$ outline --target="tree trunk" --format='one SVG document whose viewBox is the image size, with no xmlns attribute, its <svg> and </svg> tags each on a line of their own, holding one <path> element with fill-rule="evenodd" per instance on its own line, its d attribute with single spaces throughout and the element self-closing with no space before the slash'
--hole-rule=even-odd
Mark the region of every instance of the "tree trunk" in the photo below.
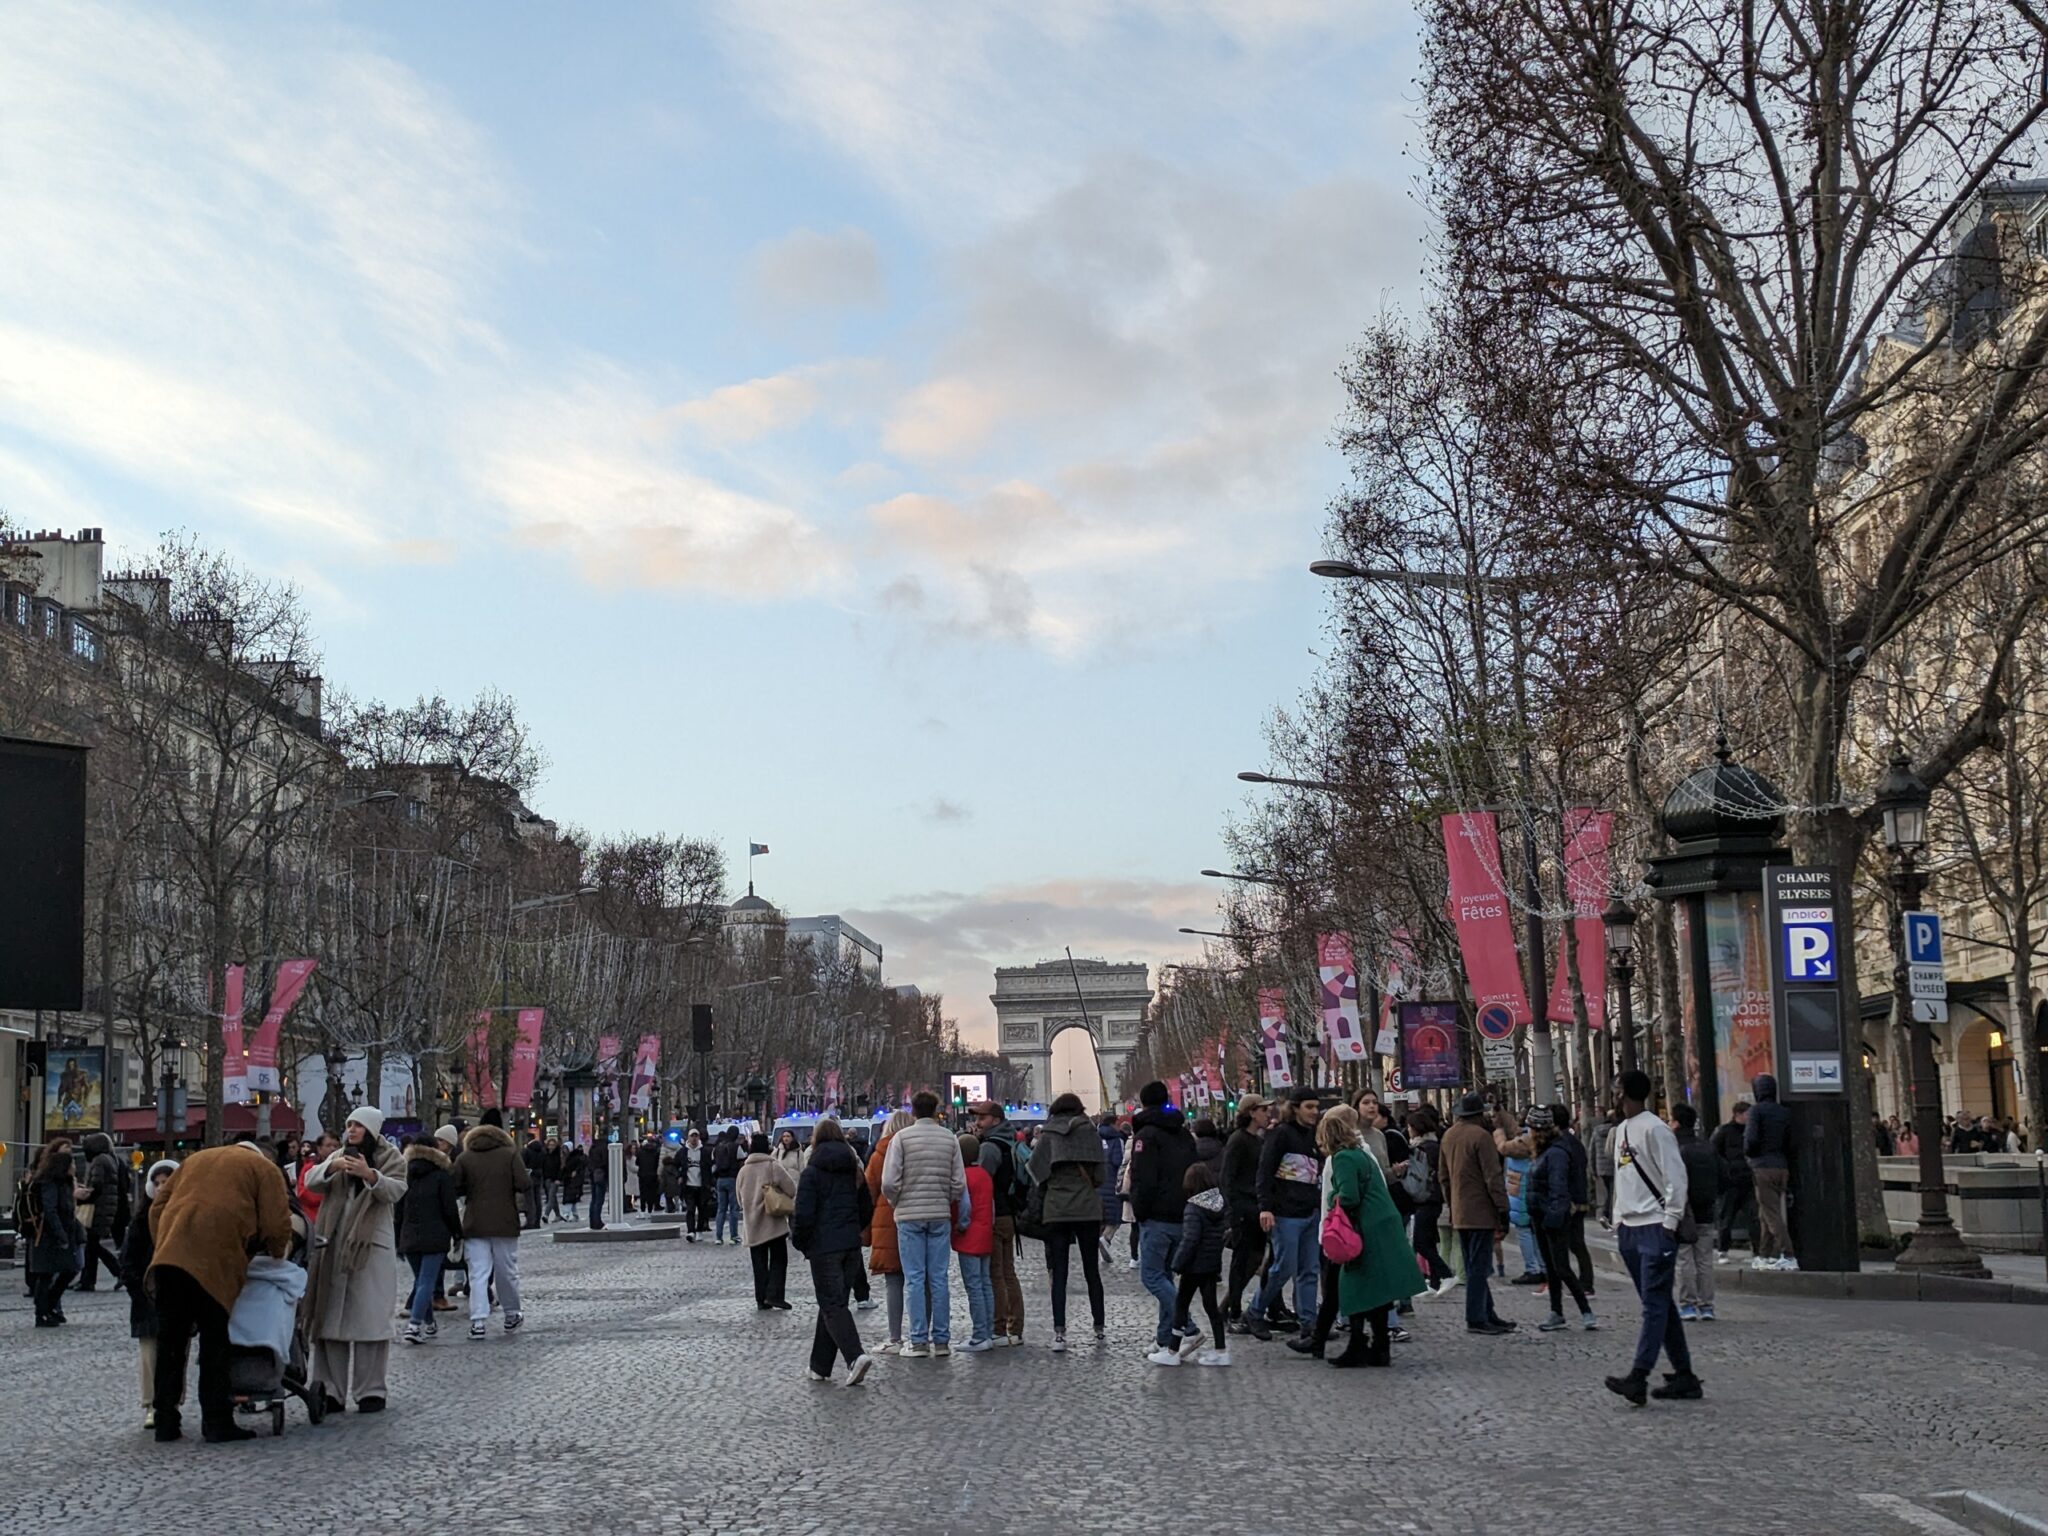
<svg viewBox="0 0 2048 1536">
<path fill-rule="evenodd" d="M 2031 996 L 2032 935 L 2030 900 L 2039 871 L 2030 867 L 2028 852 L 2032 836 L 2021 832 L 2043 808 L 2027 804 L 2027 783 L 2021 755 L 2021 730 L 2007 730 L 2003 755 L 2006 780 L 2006 800 L 2011 853 L 2006 887 L 2011 894 L 2009 927 L 2012 944 L 2012 961 L 2008 979 L 2008 1004 L 2011 1026 L 2017 1116 L 2028 1129 L 2028 1149 L 2039 1150 L 2047 1124 L 2048 1100 L 2043 1100 L 2038 1035 Z"/>
<path fill-rule="evenodd" d="M 230 936 L 226 896 L 214 888 L 209 939 L 207 995 L 214 1000 L 205 1029 L 205 1090 L 206 1120 L 202 1143 L 210 1148 L 224 1143 L 224 1062 L 225 1044 L 223 1031 L 226 969 L 229 963 Z"/>
<path fill-rule="evenodd" d="M 1676 945 L 1675 907 L 1669 902 L 1652 903 L 1651 939 L 1654 963 L 1642 968 L 1651 1027 L 1650 1050 L 1643 1052 L 1641 1065 L 1646 1069 L 1660 1062 L 1667 1102 L 1675 1103 L 1683 1097 L 1687 1078 L 1683 1028 L 1682 984 Z"/>
</svg>

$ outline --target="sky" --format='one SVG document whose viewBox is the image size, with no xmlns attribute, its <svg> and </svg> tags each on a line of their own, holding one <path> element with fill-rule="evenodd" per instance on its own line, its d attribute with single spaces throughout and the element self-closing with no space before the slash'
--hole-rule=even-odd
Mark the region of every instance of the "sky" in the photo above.
<svg viewBox="0 0 2048 1536">
<path fill-rule="evenodd" d="M 631 4 L 561 7 L 394 3 L 138 6 L 0 0 L 0 505 L 18 526 L 106 529 L 117 564 L 180 528 L 301 589 L 319 632 L 328 687 L 391 701 L 500 688 L 517 698 L 549 760 L 535 807 L 565 825 L 713 837 L 743 886 L 750 838 L 760 893 L 796 914 L 839 911 L 886 946 L 888 976 L 945 994 L 971 1041 L 992 1042 L 992 968 L 1074 953 L 1158 963 L 1195 952 L 1175 928 L 1213 926 L 1220 827 L 1263 758 L 1262 724 L 1312 672 L 1324 600 L 1305 568 L 1345 469 L 1332 448 L 1345 350 L 1375 316 L 1415 304 L 1425 223 L 1413 191 L 1413 13 L 1379 0 L 1197 0 Z"/>
</svg>

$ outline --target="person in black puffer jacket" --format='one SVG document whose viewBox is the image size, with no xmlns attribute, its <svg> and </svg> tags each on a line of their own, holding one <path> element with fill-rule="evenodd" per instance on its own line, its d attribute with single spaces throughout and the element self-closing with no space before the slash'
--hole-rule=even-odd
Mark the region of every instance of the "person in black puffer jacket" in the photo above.
<svg viewBox="0 0 2048 1536">
<path fill-rule="evenodd" d="M 814 1129 L 809 1158 L 799 1180 L 789 1231 L 792 1244 L 809 1262 L 818 1309 L 809 1365 L 811 1380 L 829 1381 L 835 1358 L 843 1355 L 849 1370 L 848 1385 L 860 1383 L 871 1367 L 848 1304 L 861 1263 L 862 1233 L 873 1217 L 872 1197 L 859 1162 L 836 1120 L 824 1119 Z"/>
<path fill-rule="evenodd" d="M 1230 1236 L 1231 1258 L 1228 1281 L 1223 1298 L 1227 1323 L 1241 1326 L 1243 1290 L 1257 1273 L 1265 1255 L 1266 1238 L 1258 1220 L 1257 1171 L 1262 1141 L 1270 1116 L 1270 1105 L 1258 1094 L 1246 1094 L 1240 1102 L 1235 1129 L 1225 1146 L 1221 1184 Z"/>
<path fill-rule="evenodd" d="M 89 1159 L 86 1177 L 91 1214 L 85 1248 L 83 1273 L 75 1289 L 81 1294 L 96 1291 L 102 1261 L 117 1283 L 120 1271 L 119 1241 L 129 1174 L 112 1150 L 112 1140 L 104 1133 L 96 1132 L 86 1135 L 82 1145 Z"/>
<path fill-rule="evenodd" d="M 453 1244 L 461 1237 L 461 1216 L 450 1159 L 426 1136 L 416 1138 L 405 1148 L 406 1190 L 399 1205 L 398 1252 L 407 1259 L 415 1276 L 404 1339 L 413 1345 L 438 1333 L 432 1306 L 436 1281 Z"/>
<path fill-rule="evenodd" d="M 1176 1289 L 1169 1266 L 1187 1201 L 1184 1184 L 1187 1169 L 1196 1162 L 1196 1146 L 1180 1110 L 1169 1103 L 1166 1084 L 1153 1080 L 1140 1090 L 1141 1108 L 1133 1118 L 1133 1136 L 1130 1155 L 1130 1197 L 1134 1218 L 1140 1230 L 1140 1279 L 1157 1301 L 1156 1352 L 1177 1352 L 1179 1336 L 1175 1325 Z"/>
<path fill-rule="evenodd" d="M 1199 1355 L 1200 1365 L 1223 1366 L 1230 1364 L 1224 1321 L 1218 1297 L 1227 1227 L 1224 1198 L 1207 1163 L 1197 1161 L 1184 1176 L 1185 1202 L 1181 1230 L 1171 1267 L 1178 1276 L 1176 1330 L 1181 1335 L 1180 1353 L 1183 1358 L 1200 1347 L 1201 1334 L 1191 1326 L 1190 1307 L 1199 1292 L 1213 1335 L 1213 1347 Z"/>
<path fill-rule="evenodd" d="M 165 1158 L 152 1164 L 146 1176 L 142 1203 L 132 1216 L 123 1243 L 119 1276 L 129 1296 L 131 1337 L 139 1342 L 144 1428 L 155 1428 L 154 1385 L 158 1320 L 154 1301 L 143 1282 L 155 1254 L 155 1243 L 148 1219 L 149 1208 L 179 1168 L 176 1162 Z"/>
<path fill-rule="evenodd" d="M 1751 1080 L 1755 1101 L 1745 1124 L 1743 1148 L 1753 1179 L 1760 1229 L 1755 1268 L 1797 1268 L 1790 1256 L 1791 1244 L 1788 1219 L 1790 1114 L 1779 1101 L 1776 1077 L 1764 1073 Z"/>
</svg>

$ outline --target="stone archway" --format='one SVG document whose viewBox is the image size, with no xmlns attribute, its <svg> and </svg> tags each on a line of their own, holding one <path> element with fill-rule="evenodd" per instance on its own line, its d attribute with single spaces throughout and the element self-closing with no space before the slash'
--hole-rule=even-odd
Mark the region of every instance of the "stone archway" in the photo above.
<svg viewBox="0 0 2048 1536">
<path fill-rule="evenodd" d="M 1051 1074 L 1052 1041 L 1067 1030 L 1078 1028 L 1089 1031 L 1107 1092 L 1114 1093 L 1121 1067 L 1135 1047 L 1141 1023 L 1152 996 L 1146 963 L 1060 959 L 1027 966 L 998 968 L 991 1001 L 997 1010 L 998 1051 L 1025 1075 L 1024 1101 L 1043 1103 L 1053 1097 Z"/>
</svg>

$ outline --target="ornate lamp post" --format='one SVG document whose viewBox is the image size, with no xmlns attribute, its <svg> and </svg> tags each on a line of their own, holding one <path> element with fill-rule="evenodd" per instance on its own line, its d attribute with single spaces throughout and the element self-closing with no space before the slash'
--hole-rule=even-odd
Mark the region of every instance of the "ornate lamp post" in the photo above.
<svg viewBox="0 0 2048 1536">
<path fill-rule="evenodd" d="M 1633 933 L 1637 915 L 1617 890 L 1601 916 L 1604 927 L 1607 952 L 1619 998 L 1619 1071 L 1625 1073 L 1638 1068 L 1637 1050 L 1632 1013 Z"/>
<path fill-rule="evenodd" d="M 755 1117 L 765 1130 L 767 1123 L 767 1097 L 769 1090 L 769 1085 L 756 1074 L 751 1076 L 744 1086 L 743 1090 L 747 1097 L 749 1104 L 756 1112 Z"/>
<path fill-rule="evenodd" d="M 1902 932 L 1896 924 L 1892 931 L 1894 1007 L 1908 1026 L 1916 1131 L 1918 1137 L 1920 1214 L 1916 1228 L 1895 1261 L 1900 1269 L 1988 1279 L 1990 1273 L 1957 1232 L 1948 1209 L 1941 1131 L 1941 1096 L 1932 1025 L 1913 1018 Z M 1873 799 L 1882 815 L 1883 839 L 1895 862 L 1890 881 L 1901 913 L 1920 910 L 1927 877 L 1918 866 L 1918 856 L 1925 846 L 1929 789 L 1912 771 L 1905 753 L 1897 752 Z"/>
</svg>

